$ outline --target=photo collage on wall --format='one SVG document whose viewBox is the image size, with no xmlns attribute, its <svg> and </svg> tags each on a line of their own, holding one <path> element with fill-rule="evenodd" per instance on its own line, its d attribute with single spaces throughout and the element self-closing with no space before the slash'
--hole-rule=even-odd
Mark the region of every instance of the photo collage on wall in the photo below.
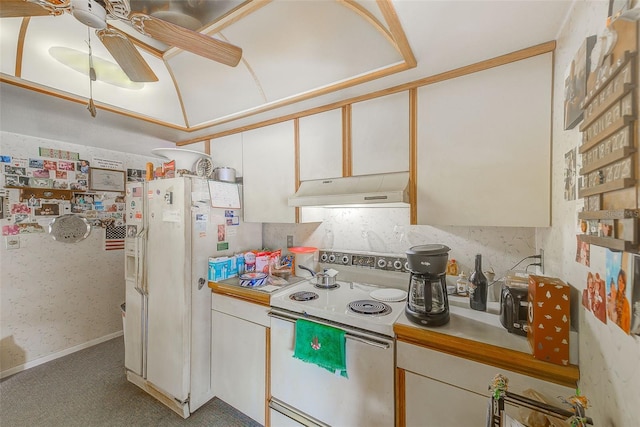
<svg viewBox="0 0 640 427">
<path fill-rule="evenodd" d="M 89 187 L 90 161 L 80 159 L 78 153 L 41 148 L 38 154 L 58 157 L 42 158 L 38 157 L 20 158 L 3 155 L 0 159 L 0 179 L 4 188 L 4 203 L 6 210 L 3 215 L 2 228 L 2 236 L 29 233 L 44 233 L 52 219 L 61 215 L 75 213 L 86 217 L 92 226 L 101 227 L 123 226 L 125 221 L 124 194 L 111 192 L 90 192 Z M 51 190 L 52 195 L 46 195 L 46 190 Z"/>
<path fill-rule="evenodd" d="M 640 256 L 625 252 L 606 250 L 605 272 L 588 272 L 587 277 L 587 283 L 582 295 L 582 306 L 603 323 L 614 324 L 627 334 L 640 335 Z"/>
</svg>

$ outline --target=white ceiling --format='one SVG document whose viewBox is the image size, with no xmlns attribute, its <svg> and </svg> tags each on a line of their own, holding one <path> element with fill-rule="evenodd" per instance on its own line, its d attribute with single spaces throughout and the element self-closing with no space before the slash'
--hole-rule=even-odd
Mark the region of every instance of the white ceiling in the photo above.
<svg viewBox="0 0 640 427">
<path fill-rule="evenodd" d="M 82 104 L 6 83 L 0 85 L 0 130 L 147 155 L 151 149 L 306 109 L 327 104 L 436 74 L 555 39 L 571 9 L 572 0 L 457 1 L 397 0 L 392 2 L 417 62 L 417 67 L 388 76 L 279 108 L 218 124 L 242 112 L 285 99 L 403 61 L 402 57 L 377 29 L 339 2 L 331 0 L 282 1 L 276 0 L 214 35 L 243 48 L 243 61 L 237 68 L 231 68 L 189 53 L 168 54 L 164 59 L 143 52 L 144 56 L 160 79 L 160 83 L 146 84 L 142 90 L 133 91 L 95 83 L 93 96 L 98 104 L 108 104 L 173 126 L 166 126 L 100 109 L 94 119 Z M 65 44 L 71 39 L 79 51 L 85 43 L 87 30 L 70 16 L 32 18 L 25 42 L 22 78 L 46 88 L 55 88 L 83 101 L 88 94 L 88 79 L 77 72 L 52 64 L 45 47 L 62 41 L 55 38 L 65 32 Z M 12 42 L 19 18 L 0 19 L 0 67 L 3 77 L 12 76 L 15 64 L 4 45 Z M 357 2 L 382 19 L 374 1 L 366 0 Z M 94 53 L 110 57 L 95 38 Z"/>
</svg>

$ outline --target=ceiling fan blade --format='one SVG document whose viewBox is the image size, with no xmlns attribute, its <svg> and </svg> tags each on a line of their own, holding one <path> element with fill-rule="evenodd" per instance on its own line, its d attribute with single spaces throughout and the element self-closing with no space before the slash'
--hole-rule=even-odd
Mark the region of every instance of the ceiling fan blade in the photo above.
<svg viewBox="0 0 640 427">
<path fill-rule="evenodd" d="M 0 0 L 0 18 L 17 17 L 44 16 L 51 14 L 51 12 L 44 7 L 36 3 L 23 0 Z"/>
<path fill-rule="evenodd" d="M 118 64 L 129 78 L 132 82 L 153 82 L 158 81 L 158 78 L 133 44 L 125 35 L 118 31 L 109 28 L 96 31 L 96 33 L 102 42 Z"/>
<path fill-rule="evenodd" d="M 130 15 L 130 19 L 134 27 L 140 32 L 153 38 L 165 43 L 218 62 L 234 67 L 239 63 L 242 55 L 242 49 L 231 44 L 179 26 L 175 24 L 147 15 L 139 13 Z"/>
</svg>

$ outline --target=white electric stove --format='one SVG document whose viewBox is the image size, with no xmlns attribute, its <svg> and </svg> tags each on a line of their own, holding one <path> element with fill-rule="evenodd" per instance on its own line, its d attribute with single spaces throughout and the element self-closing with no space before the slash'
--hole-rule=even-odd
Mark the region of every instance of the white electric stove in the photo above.
<svg viewBox="0 0 640 427">
<path fill-rule="evenodd" d="M 320 251 L 316 272 L 330 267 L 338 271 L 335 287 L 317 286 L 312 279 L 285 288 L 271 295 L 270 361 L 271 383 L 270 415 L 273 425 L 310 426 L 345 426 L 349 425 L 388 426 L 394 424 L 395 343 L 393 325 L 404 310 L 409 277 L 402 255 L 327 251 Z M 348 379 L 292 357 L 295 338 L 295 324 L 298 319 L 304 319 L 345 330 L 345 347 Z"/>
</svg>

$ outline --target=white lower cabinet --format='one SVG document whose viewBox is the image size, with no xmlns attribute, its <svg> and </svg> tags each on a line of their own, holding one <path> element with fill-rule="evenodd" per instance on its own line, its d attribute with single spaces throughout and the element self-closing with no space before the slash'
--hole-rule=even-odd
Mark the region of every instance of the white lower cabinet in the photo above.
<svg viewBox="0 0 640 427">
<path fill-rule="evenodd" d="M 520 394 L 527 389 L 532 389 L 548 397 L 555 406 L 563 406 L 557 396 L 568 397 L 575 393 L 573 389 L 514 372 L 418 346 L 397 341 L 397 366 L 405 371 L 404 403 L 406 427 L 427 427 L 485 425 L 490 397 L 489 385 L 494 376 L 499 373 L 505 375 L 509 381 L 509 391 Z M 510 405 L 506 405 L 506 412 L 513 416 L 517 414 L 518 409 Z"/>
<path fill-rule="evenodd" d="M 405 376 L 405 387 L 406 427 L 431 427 L 477 425 L 482 425 L 483 417 L 486 413 L 488 400 L 485 396 L 419 375 L 406 371 Z"/>
<path fill-rule="evenodd" d="M 266 404 L 266 386 L 267 328 L 269 324 L 268 307 L 213 293 L 212 332 L 212 387 L 216 396 L 261 424 L 265 425 Z"/>
</svg>

